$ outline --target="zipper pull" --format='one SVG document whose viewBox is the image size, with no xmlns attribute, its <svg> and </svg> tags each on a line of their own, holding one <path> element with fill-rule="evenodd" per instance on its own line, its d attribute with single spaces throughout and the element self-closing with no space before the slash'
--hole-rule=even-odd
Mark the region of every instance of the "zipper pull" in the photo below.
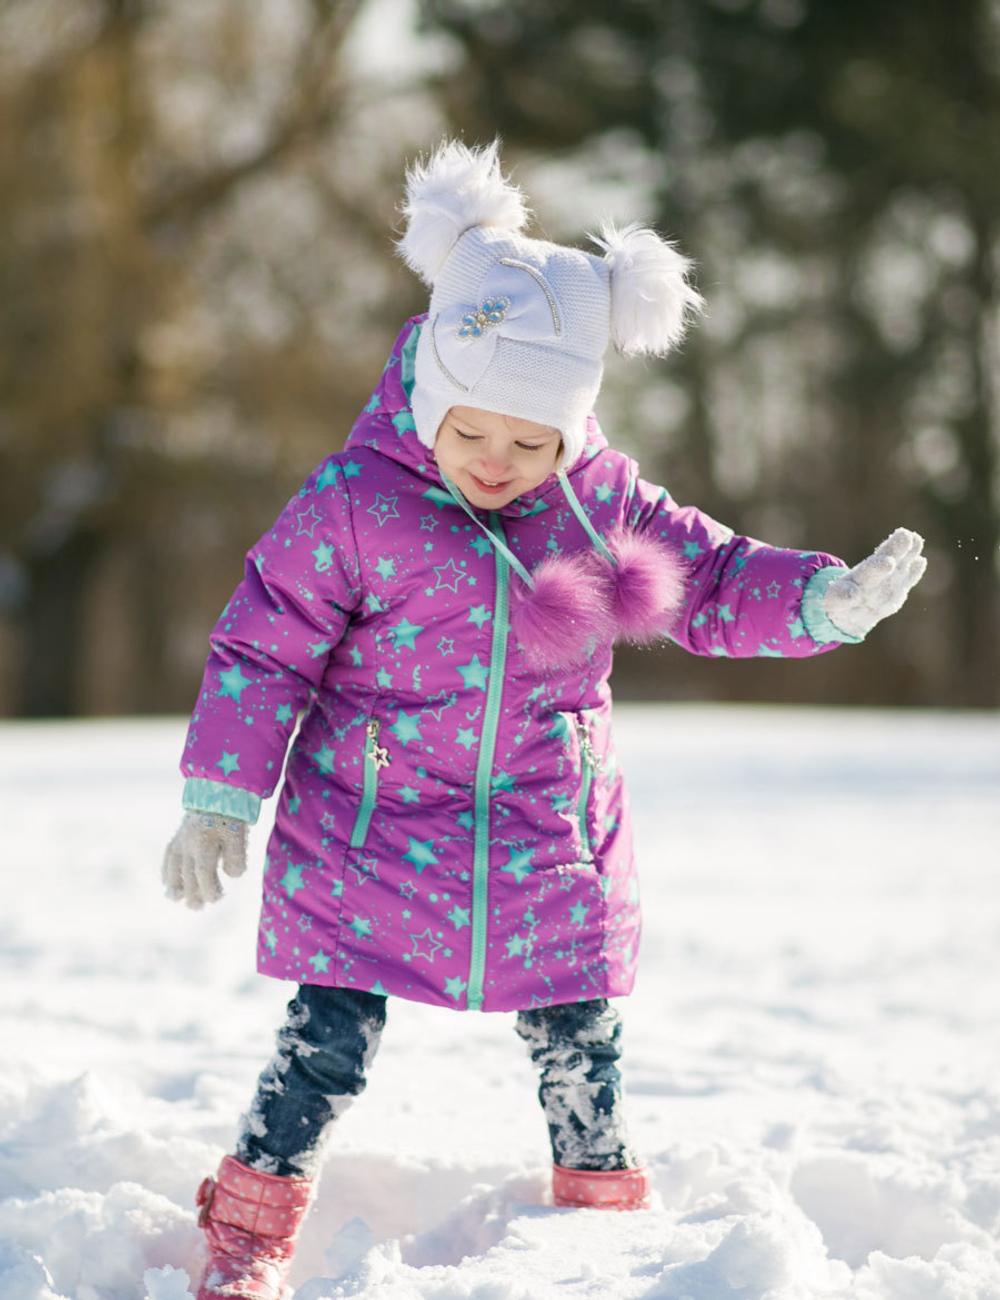
<svg viewBox="0 0 1000 1300">
<path fill-rule="evenodd" d="M 379 745 L 380 721 L 372 717 L 367 724 L 366 730 L 369 743 L 368 756 L 375 766 L 376 772 L 388 766 L 390 761 L 387 748 Z"/>
<path fill-rule="evenodd" d="M 603 770 L 603 760 L 595 751 L 591 735 L 584 718 L 578 715 L 576 719 L 581 751 L 584 757 L 594 770 L 599 771 Z"/>
</svg>

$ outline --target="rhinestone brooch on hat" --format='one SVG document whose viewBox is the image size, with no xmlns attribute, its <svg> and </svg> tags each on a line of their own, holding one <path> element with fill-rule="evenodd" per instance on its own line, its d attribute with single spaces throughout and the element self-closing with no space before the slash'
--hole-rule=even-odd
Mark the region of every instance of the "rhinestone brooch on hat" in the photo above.
<svg viewBox="0 0 1000 1300">
<path fill-rule="evenodd" d="M 510 303 L 510 299 L 503 297 L 486 298 L 479 307 L 464 314 L 461 318 L 458 333 L 459 338 L 480 338 L 489 327 L 501 324 L 505 319 Z"/>
</svg>

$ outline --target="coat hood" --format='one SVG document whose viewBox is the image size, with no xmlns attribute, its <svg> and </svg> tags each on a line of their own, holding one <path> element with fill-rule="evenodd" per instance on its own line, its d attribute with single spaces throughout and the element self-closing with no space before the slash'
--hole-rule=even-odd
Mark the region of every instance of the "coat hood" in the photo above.
<svg viewBox="0 0 1000 1300">
<path fill-rule="evenodd" d="M 419 441 L 412 411 L 411 399 L 415 376 L 416 354 L 422 327 L 427 319 L 427 313 L 408 319 L 395 341 L 390 358 L 368 404 L 353 426 L 345 445 L 346 451 L 362 447 L 370 448 L 407 467 L 436 486 L 446 489 L 432 451 Z M 533 491 L 524 493 L 497 510 L 502 517 L 515 520 L 538 512 L 540 500 L 548 503 L 562 498 L 562 488 L 554 471 Z M 583 450 L 566 472 L 571 477 L 609 445 L 592 412 L 586 421 L 586 440 Z M 476 511 L 484 517 L 490 512 Z"/>
</svg>

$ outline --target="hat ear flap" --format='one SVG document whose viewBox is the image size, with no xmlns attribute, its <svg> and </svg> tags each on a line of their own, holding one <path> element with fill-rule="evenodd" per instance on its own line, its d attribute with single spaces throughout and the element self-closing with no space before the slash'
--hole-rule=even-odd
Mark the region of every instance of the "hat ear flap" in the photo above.
<svg viewBox="0 0 1000 1300">
<path fill-rule="evenodd" d="M 599 235 L 590 236 L 603 250 L 610 273 L 610 338 L 617 350 L 625 354 L 648 353 L 663 356 L 678 344 L 686 331 L 690 316 L 704 309 L 704 300 L 687 280 L 693 264 L 653 230 L 633 224 L 620 229 L 605 221 Z"/>
<path fill-rule="evenodd" d="M 406 231 L 397 243 L 397 250 L 409 266 L 429 285 L 433 284 L 446 259 L 463 233 L 474 226 L 490 225 L 516 234 L 527 222 L 528 214 L 521 191 L 502 176 L 498 157 L 499 139 L 484 147 L 469 147 L 460 142 L 446 140 L 439 145 L 428 161 L 415 164 L 407 173 L 406 196 L 402 211 L 407 220 Z"/>
</svg>

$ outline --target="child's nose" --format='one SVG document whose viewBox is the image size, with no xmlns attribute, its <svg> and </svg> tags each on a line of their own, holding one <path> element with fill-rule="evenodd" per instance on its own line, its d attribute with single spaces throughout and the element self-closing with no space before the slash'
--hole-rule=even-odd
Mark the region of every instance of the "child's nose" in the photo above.
<svg viewBox="0 0 1000 1300">
<path fill-rule="evenodd" d="M 497 451 L 491 449 L 485 453 L 483 460 L 483 468 L 487 477 L 500 477 L 510 466 L 509 458 L 505 453 Z"/>
</svg>

